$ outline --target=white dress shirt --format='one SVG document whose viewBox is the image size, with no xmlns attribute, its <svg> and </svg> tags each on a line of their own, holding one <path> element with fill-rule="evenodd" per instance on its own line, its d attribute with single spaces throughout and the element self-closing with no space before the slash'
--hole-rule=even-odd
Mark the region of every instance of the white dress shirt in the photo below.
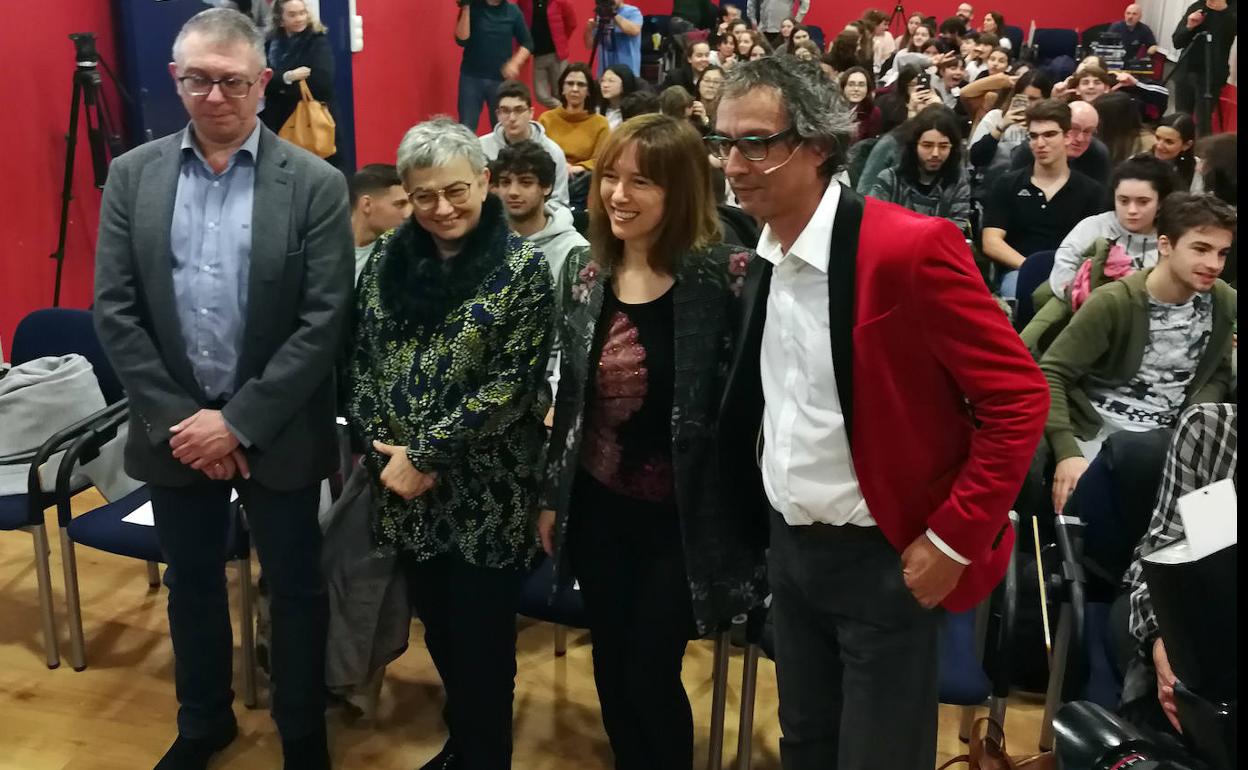
<svg viewBox="0 0 1248 770">
<path fill-rule="evenodd" d="M 761 371 L 764 398 L 762 476 L 768 500 L 791 527 L 813 524 L 876 526 L 861 491 L 851 457 L 849 437 L 837 388 L 831 348 L 828 283 L 829 251 L 841 186 L 830 183 L 814 214 L 786 254 L 769 225 L 762 230 L 757 253 L 774 266 L 768 298 L 761 354 Z M 963 564 L 969 563 L 928 530 L 928 537 L 946 554 Z"/>
</svg>

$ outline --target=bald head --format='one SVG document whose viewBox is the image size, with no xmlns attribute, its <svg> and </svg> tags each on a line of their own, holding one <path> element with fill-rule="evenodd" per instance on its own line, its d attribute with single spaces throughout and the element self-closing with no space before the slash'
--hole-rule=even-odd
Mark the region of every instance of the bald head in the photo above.
<svg viewBox="0 0 1248 770">
<path fill-rule="evenodd" d="M 1071 127 L 1066 136 L 1067 159 L 1074 159 L 1083 155 L 1090 146 L 1099 125 L 1099 115 L 1092 105 L 1083 101 L 1075 101 L 1070 103 Z"/>
<path fill-rule="evenodd" d="M 1124 12 L 1124 20 L 1127 26 L 1132 28 L 1139 23 L 1142 17 L 1142 11 L 1140 5 L 1133 3 L 1127 6 Z"/>
</svg>

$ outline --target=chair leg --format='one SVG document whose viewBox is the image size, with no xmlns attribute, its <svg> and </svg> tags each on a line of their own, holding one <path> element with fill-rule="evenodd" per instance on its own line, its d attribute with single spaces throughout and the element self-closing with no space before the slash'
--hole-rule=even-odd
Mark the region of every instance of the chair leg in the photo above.
<svg viewBox="0 0 1248 770">
<path fill-rule="evenodd" d="M 752 763 L 752 747 L 754 712 L 756 696 L 757 672 L 760 653 L 760 646 L 751 643 L 747 648 L 744 656 L 742 682 L 739 711 L 739 727 L 737 757 L 735 770 L 750 770 Z"/>
<path fill-rule="evenodd" d="M 708 744 L 708 770 L 721 770 L 724 735 L 724 724 L 726 712 L 726 698 L 729 651 L 729 632 L 724 632 L 717 635 L 715 639 L 710 737 Z"/>
<path fill-rule="evenodd" d="M 257 667 L 254 634 L 254 588 L 252 584 L 250 558 L 244 558 L 237 561 L 240 575 L 241 604 L 241 643 L 243 648 L 244 704 L 247 708 L 256 708 L 258 702 L 257 683 Z"/>
<path fill-rule="evenodd" d="M 554 648 L 555 656 L 562 657 L 566 655 L 567 649 L 567 628 L 561 624 L 555 624 Z"/>
<path fill-rule="evenodd" d="M 146 561 L 149 587 L 155 589 L 159 588 L 161 584 L 161 576 L 159 562 Z"/>
<path fill-rule="evenodd" d="M 1042 751 L 1051 750 L 1054 744 L 1054 735 L 1053 722 L 1055 714 L 1061 703 L 1070 644 L 1073 619 L 1071 610 L 1068 604 L 1063 604 L 1061 608 L 1053 645 L 1053 653 L 1040 736 L 1039 746 Z"/>
<path fill-rule="evenodd" d="M 959 740 L 964 743 L 969 743 L 970 739 L 970 734 L 975 720 L 976 712 L 976 707 L 972 706 L 965 706 L 960 709 Z"/>
<path fill-rule="evenodd" d="M 59 528 L 62 560 L 71 649 L 71 665 L 75 671 L 81 672 L 86 668 L 85 645 L 80 599 L 79 585 L 76 562 L 76 552 L 74 542 L 70 539 L 67 529 Z"/>
<path fill-rule="evenodd" d="M 52 670 L 60 666 L 59 650 L 55 624 L 51 581 L 50 558 L 50 548 L 45 524 L 28 527 L 34 539 L 35 568 L 36 574 L 47 667 Z"/>
</svg>

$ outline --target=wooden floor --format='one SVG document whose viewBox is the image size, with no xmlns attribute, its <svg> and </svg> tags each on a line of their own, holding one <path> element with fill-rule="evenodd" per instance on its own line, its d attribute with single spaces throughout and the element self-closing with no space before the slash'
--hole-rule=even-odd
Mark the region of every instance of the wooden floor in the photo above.
<svg viewBox="0 0 1248 770">
<path fill-rule="evenodd" d="M 68 648 L 59 549 L 53 529 L 53 578 L 63 665 L 54 671 L 44 664 L 30 536 L 20 532 L 0 532 L 0 770 L 144 770 L 153 766 L 173 737 L 176 706 L 172 682 L 171 648 L 167 635 L 164 589 L 148 590 L 143 563 L 79 548 L 78 557 L 88 661 L 87 670 L 74 673 L 64 655 Z M 515 768 L 553 770 L 611 767 L 592 678 L 588 637 L 571 633 L 567 657 L 553 656 L 553 627 L 522 620 L 519 642 L 515 708 Z M 440 683 L 420 640 L 420 624 L 414 624 L 412 649 L 387 670 L 379 713 L 373 724 L 348 724 L 340 714 L 330 717 L 331 746 L 337 769 L 412 770 L 434 755 L 443 742 Z M 280 744 L 266 710 L 246 710 L 239 701 L 236 705 L 241 736 L 212 767 L 269 770 L 280 766 Z M 695 768 L 706 767 L 713 650 L 709 642 L 691 643 L 685 662 L 684 680 L 694 705 L 696 729 Z M 753 759 L 756 770 L 779 768 L 774 666 L 765 660 L 760 666 Z M 1012 750 L 1021 753 L 1035 751 L 1041 711 L 1039 703 L 1013 698 L 1006 723 Z M 733 651 L 724 755 L 725 768 L 735 760 L 742 651 Z M 941 707 L 940 762 L 963 750 L 956 736 L 958 710 Z M 75 508 L 96 505 L 93 491 L 80 496 Z M 237 600 L 237 578 L 231 569 L 231 596 Z M 236 691 L 243 689 L 236 662 Z"/>
</svg>

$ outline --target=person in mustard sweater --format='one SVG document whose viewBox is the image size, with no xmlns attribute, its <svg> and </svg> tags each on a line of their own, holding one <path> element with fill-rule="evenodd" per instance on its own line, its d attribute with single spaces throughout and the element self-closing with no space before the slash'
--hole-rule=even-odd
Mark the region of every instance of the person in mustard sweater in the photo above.
<svg viewBox="0 0 1248 770">
<path fill-rule="evenodd" d="M 582 63 L 572 63 L 565 68 L 559 79 L 561 107 L 543 113 L 538 121 L 546 131 L 546 135 L 562 148 L 567 159 L 569 178 L 569 194 L 573 208 L 583 208 L 592 171 L 595 157 L 610 131 L 607 118 L 596 112 L 598 96 L 597 88 L 588 66 Z"/>
</svg>

